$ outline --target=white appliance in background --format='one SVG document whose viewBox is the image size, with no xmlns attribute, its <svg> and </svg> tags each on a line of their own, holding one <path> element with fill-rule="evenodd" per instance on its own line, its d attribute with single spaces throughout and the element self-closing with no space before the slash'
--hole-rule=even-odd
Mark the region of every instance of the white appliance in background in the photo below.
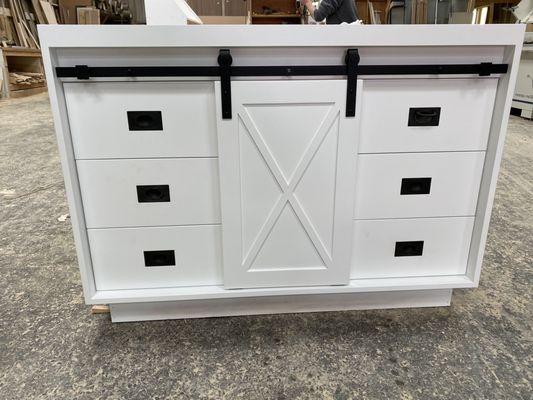
<svg viewBox="0 0 533 400">
<path fill-rule="evenodd" d="M 520 116 L 533 120 L 533 32 L 525 32 L 524 41 L 520 63 L 512 106 L 514 108 L 520 110 Z M 533 24 L 533 0 L 524 0 L 513 8 L 513 13 L 519 22 L 525 24 Z"/>
<path fill-rule="evenodd" d="M 512 107 L 520 110 L 520 116 L 524 118 L 533 119 L 533 41 L 529 43 L 524 43 L 521 56 L 513 100 Z"/>
</svg>

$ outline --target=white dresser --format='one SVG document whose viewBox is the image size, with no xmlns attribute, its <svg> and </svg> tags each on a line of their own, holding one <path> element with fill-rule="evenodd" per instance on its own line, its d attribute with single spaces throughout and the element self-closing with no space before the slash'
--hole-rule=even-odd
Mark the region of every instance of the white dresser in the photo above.
<svg viewBox="0 0 533 400">
<path fill-rule="evenodd" d="M 111 304 L 112 321 L 123 321 L 271 313 L 449 305 L 453 288 L 472 288 L 478 284 L 491 210 L 522 42 L 522 25 L 463 26 L 40 26 L 43 53 L 86 302 Z"/>
</svg>

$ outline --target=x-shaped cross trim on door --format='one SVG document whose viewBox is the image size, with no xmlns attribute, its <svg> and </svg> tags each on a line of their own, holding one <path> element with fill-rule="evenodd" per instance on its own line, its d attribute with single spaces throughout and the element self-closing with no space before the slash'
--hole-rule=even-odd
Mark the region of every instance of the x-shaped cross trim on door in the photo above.
<svg viewBox="0 0 533 400">
<path fill-rule="evenodd" d="M 340 111 L 333 105 L 314 135 L 304 154 L 299 161 L 292 175 L 286 180 L 275 158 L 245 107 L 239 116 L 263 158 L 278 184 L 282 192 L 257 235 L 243 261 L 243 266 L 247 270 L 251 268 L 252 264 L 279 218 L 287 202 L 291 205 L 297 217 L 327 268 L 332 265 L 332 257 L 330 251 L 325 247 L 309 217 L 302 207 L 294 192 L 297 186 L 338 116 Z"/>
</svg>

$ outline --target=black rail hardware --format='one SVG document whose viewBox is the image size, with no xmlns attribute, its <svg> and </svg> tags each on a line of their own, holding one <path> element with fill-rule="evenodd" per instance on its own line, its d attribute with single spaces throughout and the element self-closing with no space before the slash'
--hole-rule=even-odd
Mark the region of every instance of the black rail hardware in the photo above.
<svg viewBox="0 0 533 400">
<path fill-rule="evenodd" d="M 345 60 L 345 65 L 311 65 L 289 66 L 233 66 L 231 53 L 229 49 L 220 49 L 217 61 L 219 66 L 143 66 L 121 67 L 92 67 L 85 65 L 77 65 L 73 67 L 56 67 L 55 71 L 58 78 L 76 78 L 82 80 L 93 78 L 148 77 L 220 77 L 221 83 L 222 119 L 232 119 L 231 100 L 231 76 L 238 76 L 256 77 L 265 76 L 347 76 L 347 94 L 346 117 L 355 117 L 356 92 L 357 76 L 364 75 L 438 75 L 469 74 L 483 76 L 508 73 L 508 64 L 496 64 L 488 62 L 483 62 L 475 64 L 437 64 L 415 65 L 359 65 L 360 57 L 357 49 L 347 49 Z"/>
</svg>

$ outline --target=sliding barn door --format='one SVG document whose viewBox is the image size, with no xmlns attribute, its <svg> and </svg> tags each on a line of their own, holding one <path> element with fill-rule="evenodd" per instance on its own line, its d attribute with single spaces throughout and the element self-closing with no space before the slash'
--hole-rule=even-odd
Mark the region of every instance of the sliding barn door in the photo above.
<svg viewBox="0 0 533 400">
<path fill-rule="evenodd" d="M 216 82 L 217 115 L 222 209 L 224 281 L 226 288 L 348 284 L 350 265 L 357 133 L 356 118 L 345 118 L 346 96 L 346 80 L 307 80 L 303 81 L 233 81 L 231 89 L 233 115 L 231 120 L 222 120 L 220 84 Z"/>
</svg>

